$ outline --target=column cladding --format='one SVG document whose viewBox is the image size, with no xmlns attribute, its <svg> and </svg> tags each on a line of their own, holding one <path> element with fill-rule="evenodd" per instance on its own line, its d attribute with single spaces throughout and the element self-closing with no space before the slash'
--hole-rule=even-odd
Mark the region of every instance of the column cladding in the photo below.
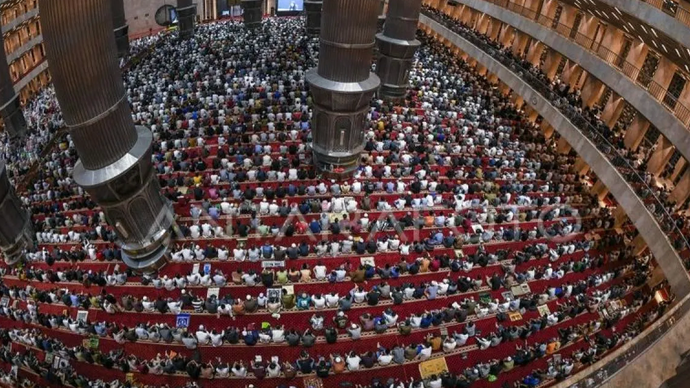
<svg viewBox="0 0 690 388">
<path fill-rule="evenodd" d="M 177 0 L 177 8 L 179 35 L 180 39 L 188 39 L 194 36 L 195 21 L 196 15 L 196 4 L 193 4 L 192 0 Z"/>
<path fill-rule="evenodd" d="M 371 100 L 380 84 L 379 77 L 371 73 L 372 55 L 375 44 L 374 38 L 379 11 L 379 0 L 327 0 L 323 5 L 318 67 L 308 71 L 306 76 L 314 101 L 312 124 L 313 141 L 312 145 L 317 169 L 323 173 L 344 177 L 352 174 L 358 167 L 360 154 L 364 147 L 364 132 Z"/>
<path fill-rule="evenodd" d="M 28 210 L 23 207 L 12 186 L 8 178 L 6 166 L 4 161 L 0 161 L 0 245 L 6 265 L 14 265 L 24 260 L 26 251 L 34 248 L 33 236 L 30 219 L 30 214 Z"/>
<path fill-rule="evenodd" d="M 247 28 L 257 28 L 261 26 L 262 19 L 261 0 L 241 0 L 241 6 L 243 10 L 243 17 L 244 23 Z"/>
<path fill-rule="evenodd" d="M 308 34 L 317 36 L 320 34 L 321 26 L 321 18 L 323 2 L 322 0 L 317 1 L 315 0 L 305 0 L 304 5 L 306 13 L 306 30 Z"/>
<path fill-rule="evenodd" d="M 394 100 L 400 100 L 405 97 L 409 82 L 409 74 L 413 61 L 415 52 L 421 43 L 415 38 L 421 7 L 421 0 L 397 0 L 390 1 L 383 32 L 376 35 L 379 52 L 376 71 L 381 80 L 380 96 L 385 99 Z"/>
<path fill-rule="evenodd" d="M 80 158 L 73 170 L 73 178 L 102 208 L 110 225 L 114 227 L 118 236 L 124 262 L 131 268 L 143 272 L 154 271 L 165 263 L 174 222 L 173 212 L 169 203 L 161 194 L 151 159 L 152 133 L 146 127 L 134 125 L 118 65 L 116 44 L 113 33 L 111 5 L 101 0 L 41 0 L 41 17 L 45 48 L 51 64 L 51 73 L 57 97 L 73 142 Z"/>
<path fill-rule="evenodd" d="M 114 34 L 116 42 L 118 56 L 122 57 L 126 56 L 129 50 L 128 25 L 126 21 L 125 15 L 124 0 L 110 0 L 112 7 Z"/>
</svg>

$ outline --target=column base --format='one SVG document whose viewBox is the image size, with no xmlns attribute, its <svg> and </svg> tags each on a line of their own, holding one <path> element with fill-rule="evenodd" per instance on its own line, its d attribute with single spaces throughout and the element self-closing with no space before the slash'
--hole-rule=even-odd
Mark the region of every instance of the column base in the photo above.
<svg viewBox="0 0 690 388">
<path fill-rule="evenodd" d="M 15 140 L 21 139 L 25 137 L 27 133 L 27 124 L 21 107 L 21 103 L 17 94 L 13 98 L 0 108 L 0 115 L 2 115 L 4 126 L 10 137 L 10 139 Z"/>
<path fill-rule="evenodd" d="M 19 235 L 16 236 L 15 240 L 11 245 L 0 247 L 3 254 L 5 263 L 10 267 L 25 261 L 26 256 L 26 252 L 35 248 L 35 244 L 33 238 L 33 234 L 30 221 L 30 215 L 27 210 L 26 220 Z"/>
<path fill-rule="evenodd" d="M 312 150 L 314 157 L 314 162 L 318 172 L 325 178 L 332 179 L 348 179 L 352 177 L 358 168 L 360 163 L 360 155 L 363 148 L 350 153 L 337 153 L 329 152 L 313 145 L 312 146 Z"/>
<path fill-rule="evenodd" d="M 174 213 L 170 204 L 160 193 L 160 186 L 154 175 L 154 169 L 151 162 L 152 133 L 145 127 L 137 126 L 138 139 L 129 152 L 119 160 L 101 169 L 95 170 L 86 170 L 80 161 L 74 166 L 73 175 L 75 182 L 84 188 L 103 209 L 109 225 L 113 226 L 118 236 L 118 244 L 122 250 L 123 261 L 131 268 L 138 272 L 153 272 L 162 267 L 167 261 L 166 257 L 174 226 Z"/>
<path fill-rule="evenodd" d="M 161 230 L 158 236 L 153 237 L 153 243 L 147 245 L 131 244 L 119 244 L 121 251 L 122 261 L 131 269 L 138 273 L 154 273 L 163 267 L 168 261 L 169 245 L 172 238 L 172 234 L 170 230 Z"/>
<path fill-rule="evenodd" d="M 405 98 L 409 84 L 409 73 L 413 63 L 414 55 L 421 42 L 415 39 L 411 41 L 395 39 L 379 33 L 376 37 L 379 54 L 376 67 L 377 74 L 381 79 L 382 84 L 378 95 L 385 100 L 399 101 Z"/>
<path fill-rule="evenodd" d="M 386 101 L 399 102 L 404 101 L 407 94 L 408 85 L 400 86 L 402 85 L 396 85 L 382 84 L 378 94 L 380 98 Z"/>
</svg>

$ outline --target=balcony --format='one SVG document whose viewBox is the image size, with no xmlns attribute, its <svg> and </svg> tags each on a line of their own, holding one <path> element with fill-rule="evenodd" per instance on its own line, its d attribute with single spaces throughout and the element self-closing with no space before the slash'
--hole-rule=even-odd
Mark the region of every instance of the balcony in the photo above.
<svg viewBox="0 0 690 388">
<path fill-rule="evenodd" d="M 672 235 L 682 240 L 681 247 L 687 248 L 687 242 L 658 198 L 651 198 L 656 201 L 654 214 L 645 204 L 640 196 L 645 189 L 651 190 L 625 159 L 619 157 L 617 147 L 611 145 L 603 135 L 569 105 L 559 103 L 559 98 L 550 87 L 513 59 L 506 56 L 486 41 L 466 29 L 457 29 L 465 34 L 461 36 L 444 25 L 424 14 L 420 18 L 420 23 L 476 60 L 519 95 L 556 129 L 592 169 L 614 196 L 638 230 L 642 232 L 645 241 L 661 266 L 676 295 L 683 296 L 690 294 L 690 279 L 680 257 L 668 235 Z"/>
<path fill-rule="evenodd" d="M 690 130 L 687 126 L 690 122 L 690 109 L 675 99 L 660 85 L 647 77 L 638 77 L 640 70 L 607 48 L 595 43 L 589 38 L 574 31 L 566 25 L 558 24 L 552 29 L 553 20 L 544 15 L 506 0 L 452 0 L 453 3 L 466 6 L 509 25 L 541 42 L 555 50 L 579 65 L 592 76 L 598 79 L 627 101 L 662 133 L 681 153 L 684 158 L 690 161 Z"/>
<path fill-rule="evenodd" d="M 7 62 L 11 64 L 13 62 L 19 58 L 25 53 L 34 47 L 43 42 L 43 35 L 38 35 L 25 43 L 14 51 L 7 55 Z"/>
<path fill-rule="evenodd" d="M 35 8 L 27 12 L 14 19 L 8 23 L 2 26 L 2 33 L 4 34 L 16 28 L 25 22 L 39 15 L 39 8 Z"/>
</svg>

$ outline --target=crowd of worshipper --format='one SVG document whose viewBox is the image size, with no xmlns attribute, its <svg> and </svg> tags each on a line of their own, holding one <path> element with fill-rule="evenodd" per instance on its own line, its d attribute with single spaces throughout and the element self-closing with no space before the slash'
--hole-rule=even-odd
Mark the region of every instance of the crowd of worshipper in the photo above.
<svg viewBox="0 0 690 388">
<path fill-rule="evenodd" d="M 337 309 L 348 312 L 354 305 L 377 306 L 381 300 L 392 300 L 394 305 L 399 305 L 406 301 L 418 299 L 432 300 L 437 298 L 481 290 L 485 287 L 495 291 L 539 280 L 558 280 L 570 273 L 579 273 L 592 269 L 600 268 L 607 260 L 616 261 L 630 258 L 630 252 L 613 251 L 608 254 L 591 257 L 586 254 L 579 260 L 570 259 L 560 264 L 558 254 L 551 256 L 552 263 L 537 267 L 524 265 L 525 271 L 514 271 L 522 259 L 518 257 L 501 265 L 501 273 L 496 270 L 491 276 L 470 278 L 470 270 L 437 259 L 421 258 L 409 264 L 404 262 L 395 267 L 379 268 L 377 278 L 367 277 L 365 268 L 361 266 L 349 274 L 355 286 L 341 297 L 337 292 L 309 294 L 305 292 L 295 294 L 284 292 L 282 296 L 274 296 L 270 298 L 262 293 L 256 297 L 250 295 L 237 297 L 227 294 L 220 298 L 216 296 L 204 298 L 192 288 L 187 289 L 189 279 L 195 280 L 199 275 L 175 276 L 166 288 L 168 279 L 159 283 L 158 289 L 182 289 L 178 299 L 146 296 L 139 298 L 126 294 L 119 298 L 104 293 L 94 295 L 57 288 L 46 291 L 38 290 L 29 285 L 26 289 L 15 287 L 4 289 L 5 293 L 13 298 L 23 299 L 30 295 L 37 301 L 45 303 L 62 303 L 68 307 L 85 308 L 100 308 L 111 314 L 123 311 L 171 313 L 178 314 L 184 309 L 232 317 L 264 310 L 278 316 L 284 310 L 310 310 Z M 21 273 L 20 278 L 35 282 L 52 282 L 61 286 L 70 285 L 69 281 L 80 274 L 87 284 L 124 285 L 124 282 L 115 280 L 122 274 L 107 275 L 106 279 L 116 278 L 110 283 L 82 271 L 53 271 L 29 270 Z M 451 273 L 465 272 L 456 277 L 448 276 L 440 281 L 422 282 L 418 284 L 406 282 L 399 286 L 392 286 L 386 281 L 390 279 L 388 269 L 395 268 L 404 274 L 434 273 L 445 267 L 450 265 Z M 559 289 L 554 286 L 546 288 L 542 294 L 535 294 L 533 303 L 542 304 L 557 294 L 569 296 L 574 286 L 571 282 L 567 282 Z M 500 303 L 494 301 L 476 310 L 480 317 L 507 309 L 511 301 L 505 300 Z M 591 274 L 586 284 L 598 285 L 611 279 L 611 275 Z M 384 315 L 379 321 L 389 326 L 397 322 L 397 314 Z M 540 257 L 547 252 L 537 249 L 525 249 L 524 257 Z M 252 286 L 259 284 L 257 279 L 249 280 L 244 274 L 236 283 Z M 367 280 L 381 282 L 367 289 L 363 283 Z M 321 327 L 323 323 L 316 314 L 314 321 L 316 326 Z M 512 300 L 514 311 L 519 300 Z M 227 284 L 219 281 L 216 287 L 222 287 Z M 645 280 L 643 275 L 633 281 Z M 340 322 L 343 330 L 348 325 Z"/>
<path fill-rule="evenodd" d="M 667 167 L 662 172 L 660 181 L 651 173 L 647 169 L 647 165 L 658 144 L 650 146 L 641 145 L 634 150 L 625 146 L 624 139 L 627 126 L 619 121 L 611 129 L 601 118 L 604 107 L 596 103 L 591 106 L 584 105 L 581 96 L 581 90 L 563 81 L 556 74 L 551 80 L 540 67 L 532 64 L 527 58 L 527 52 L 515 52 L 501 43 L 492 39 L 488 34 L 481 34 L 463 22 L 429 6 L 424 6 L 424 11 L 438 20 L 451 27 L 458 33 L 468 34 L 491 46 L 500 52 L 500 56 L 512 61 L 518 66 L 528 71 L 531 76 L 548 86 L 556 97 L 552 102 L 555 106 L 569 110 L 578 114 L 599 134 L 611 145 L 615 147 L 615 157 L 619 159 L 616 163 L 622 165 L 621 160 L 625 161 L 626 168 L 630 167 L 635 170 L 635 174 L 643 179 L 644 186 L 634 185 L 641 198 L 655 197 L 658 201 L 648 201 L 647 206 L 653 214 L 663 212 L 673 215 L 676 225 L 680 230 L 684 230 L 688 225 L 688 220 L 685 211 L 690 204 L 690 198 L 682 204 L 677 204 L 669 198 L 673 187 L 669 186 L 668 178 L 674 170 Z M 624 176 L 632 174 L 628 171 L 624 171 Z M 656 208 L 661 204 L 663 209 Z M 632 178 L 634 184 L 636 178 Z"/>
<path fill-rule="evenodd" d="M 27 267 L 1 272 L 26 282 L 26 287 L 1 285 L 0 291 L 16 304 L 3 307 L 1 315 L 36 326 L 33 330 L 8 329 L 3 337 L 42 350 L 62 351 L 66 359 L 152 374 L 186 373 L 193 378 L 296 376 L 299 371 L 319 376 L 426 359 L 439 352 L 451 354 L 472 343 L 482 350 L 525 339 L 536 332 L 564 322 L 553 339 L 518 348 L 510 358 L 478 363 L 457 376 L 443 375 L 424 381 L 372 381 L 373 387 L 464 387 L 557 351 L 564 345 L 592 335 L 645 305 L 648 298 L 635 289 L 645 282 L 653 261 L 649 256 L 634 257 L 629 248 L 632 234 L 604 235 L 597 243 L 579 238 L 554 245 L 535 241 L 547 237 L 573 237 L 585 231 L 613 228 L 615 219 L 586 189 L 587 177 L 574 173 L 575 155 L 559 155 L 554 141 L 545 139 L 538 126 L 523 119 L 520 111 L 466 64 L 452 60 L 440 47 L 425 38 L 410 76 L 412 89 L 402 107 L 372 100 L 361 167 L 350 181 L 319 180 L 311 164 L 310 133 L 311 98 L 303 75 L 315 64 L 319 42 L 293 32 L 301 28 L 301 20 L 268 20 L 259 33 L 246 30 L 239 23 L 218 23 L 198 26 L 195 39 L 182 42 L 172 39 L 151 40 L 138 51 L 156 45 L 144 60 L 124 69 L 124 79 L 135 122 L 152 129 L 155 139 L 153 160 L 165 195 L 175 204 L 180 235 L 171 253 L 172 262 L 187 263 L 211 260 L 253 263 L 266 260 L 286 261 L 285 268 L 221 272 L 138 276 L 125 268 L 110 272 L 61 267 L 68 262 L 120 260 L 115 236 L 98 207 L 69 176 L 78 156 L 67 135 L 65 146 L 49 155 L 21 200 L 32 209 L 39 250 L 30 253 Z M 40 332 L 39 327 L 114 339 L 119 345 L 132 342 L 174 344 L 199 353 L 200 345 L 222 346 L 278 343 L 305 348 L 299 359 L 202 363 L 201 358 L 167 354 L 149 360 L 121 352 L 100 353 L 84 347 L 70 348 Z M 204 312 L 239 320 L 260 311 L 279 319 L 284 311 L 309 311 L 299 329 L 279 324 L 267 327 L 223 325 L 186 330 L 150 321 L 130 328 L 116 322 L 79 320 L 40 311 L 46 305 L 102 310 L 111 314 Z M 314 357 L 308 351 L 316 343 L 342 341 L 341 334 L 356 342 L 365 332 L 409 334 L 449 322 L 465 325 L 449 336 L 430 335 L 423 343 Z M 515 383 L 532 387 L 545 380 L 569 376 L 576 362 L 587 364 L 640 331 L 640 324 L 632 330 L 587 342 L 589 346 Z M 280 297 L 227 294 L 203 298 L 197 287 L 297 285 L 315 282 L 354 283 L 347 293 L 285 293 Z M 55 370 L 28 352 L 19 354 L 3 353 L 3 360 L 16 360 L 50 381 L 67 381 L 73 386 L 115 387 L 126 382 L 93 382 L 71 369 Z M 588 276 L 511 299 L 477 300 L 460 294 L 482 290 L 498 291 L 537 280 L 560 279 L 577 272 Z M 608 320 L 568 328 L 566 320 L 585 312 L 595 312 L 635 291 L 634 302 Z M 379 266 L 356 263 L 329 264 L 334 257 L 398 252 L 400 263 Z M 430 301 L 452 296 L 455 301 L 442 308 L 401 316 L 395 311 L 405 301 Z M 538 306 L 558 301 L 553 313 L 525 321 L 522 326 L 501 326 L 511 312 L 534 312 Z M 55 112 L 48 131 L 61 127 L 53 93 L 48 90 L 40 112 Z M 526 241 L 518 252 L 488 250 L 483 244 Z M 358 306 L 376 306 L 384 299 L 394 303 L 379 314 L 357 314 Z M 477 245 L 477 251 L 462 257 L 437 252 L 437 248 L 458 249 Z M 496 330 L 484 333 L 474 330 L 475 322 L 496 317 Z M 152 294 L 136 296 L 117 290 L 132 281 Z M 446 271 L 444 279 L 420 282 L 405 276 Z M 98 292 L 68 290 L 76 283 L 104 288 Z M 493 275 L 475 277 L 472 270 L 496 265 Z M 154 296 L 153 290 L 179 291 L 179 297 Z M 540 227 L 521 228 L 520 222 L 541 221 Z M 32 283 L 55 283 L 55 289 L 35 288 Z M 30 265 L 42 260 L 56 267 L 44 269 Z M 313 255 L 319 259 L 311 266 L 298 260 Z M 548 263 L 532 266 L 530 261 L 548 257 Z M 613 249 L 605 254 L 587 252 L 608 247 Z M 621 262 L 617 268 L 603 268 L 608 262 Z M 405 238 L 410 229 L 418 239 Z M 569 257 L 584 250 L 582 259 Z"/>
<path fill-rule="evenodd" d="M 0 153 L 7 166 L 10 178 L 14 180 L 30 171 L 34 166 L 43 162 L 43 154 L 46 150 L 45 148 L 65 125 L 52 84 L 40 90 L 37 94 L 30 97 L 23 109 L 28 131 L 25 139 L 21 141 L 11 140 L 5 131 L 0 134 Z M 145 37 L 131 41 L 128 55 L 121 60 L 121 68 L 125 68 L 138 61 L 140 56 L 158 43 L 161 38 L 159 34 Z"/>
<path fill-rule="evenodd" d="M 503 342 L 525 341 L 532 334 L 593 308 L 586 295 L 582 294 L 571 303 L 560 304 L 555 323 L 545 317 L 533 320 L 522 326 L 504 327 L 497 323 L 496 330 L 486 338 L 481 338 L 471 325 L 467 325 L 462 333 L 454 333 L 444 339 L 437 334 L 429 334 L 421 344 L 397 344 L 391 350 L 377 345 L 377 350 L 359 354 L 353 351 L 346 354 L 312 357 L 306 347 L 295 361 L 281 361 L 276 355 L 268 360 L 235 361 L 231 364 L 219 358 L 214 362 L 202 362 L 200 353 L 196 351 L 189 357 L 167 351 L 150 360 L 143 360 L 134 355 L 127 355 L 121 348 L 106 353 L 83 346 L 69 347 L 35 329 L 0 329 L 0 338 L 5 346 L 10 343 L 27 346 L 28 352 L 12 352 L 3 346 L 0 358 L 12 364 L 25 366 L 39 373 L 49 381 L 67 383 L 75 387 L 87 386 L 83 377 L 74 372 L 69 361 L 60 365 L 59 371 L 41 364 L 34 351 L 50 351 L 65 359 L 119 369 L 125 372 L 149 373 L 158 375 L 185 372 L 194 380 L 201 379 L 224 378 L 231 376 L 245 377 L 250 373 L 258 379 L 283 376 L 290 380 L 300 372 L 305 375 L 314 374 L 323 378 L 336 374 L 409 361 L 429 359 L 434 351 L 450 352 L 455 348 L 457 341 L 467 341 L 468 337 L 475 338 L 481 349 L 498 346 Z M 547 341 L 524 346 L 516 345 L 516 352 L 513 356 L 478 363 L 457 375 L 445 374 L 431 377 L 424 381 L 410 380 L 409 387 L 431 388 L 452 387 L 468 387 L 478 379 L 496 380 L 500 373 L 510 371 L 517 366 L 523 366 L 538 358 L 554 354 L 564 347 L 585 339 L 585 345 L 575 349 L 569 357 L 549 361 L 547 369 L 534 371 L 522 380 L 515 383 L 514 387 L 535 387 L 545 380 L 564 379 L 573 371 L 575 362 L 586 365 L 594 363 L 607 351 L 631 339 L 663 312 L 664 304 L 639 316 L 620 333 L 614 330 L 608 337 L 599 331 L 603 328 L 609 329 L 623 318 L 639 309 L 651 296 L 636 292 L 633 304 L 612 315 L 575 326 L 558 328 L 557 335 Z M 405 383 L 377 378 L 371 384 L 375 387 L 398 387 Z M 624 289 L 614 287 L 606 295 L 614 298 L 623 295 Z M 195 335 L 212 341 L 201 326 Z M 158 338 L 171 343 L 175 334 L 168 334 L 170 339 Z M 161 327 L 161 331 L 172 332 L 170 328 Z M 18 312 L 25 316 L 32 313 Z"/>
</svg>

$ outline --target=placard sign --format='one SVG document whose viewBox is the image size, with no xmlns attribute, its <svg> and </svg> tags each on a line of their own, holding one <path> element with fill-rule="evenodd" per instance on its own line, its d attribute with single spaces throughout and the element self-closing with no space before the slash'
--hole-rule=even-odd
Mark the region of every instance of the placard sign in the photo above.
<svg viewBox="0 0 690 388">
<path fill-rule="evenodd" d="M 176 327 L 181 328 L 188 328 L 190 324 L 190 314 L 178 314 L 176 317 Z"/>
</svg>

